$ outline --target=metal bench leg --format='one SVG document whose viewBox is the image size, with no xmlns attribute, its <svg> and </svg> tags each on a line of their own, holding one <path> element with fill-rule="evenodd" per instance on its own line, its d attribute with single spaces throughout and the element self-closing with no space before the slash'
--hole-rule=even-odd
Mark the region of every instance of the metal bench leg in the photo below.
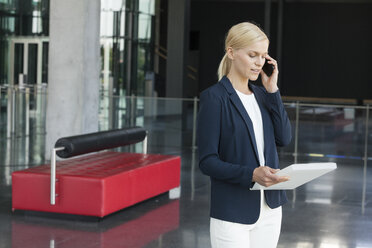
<svg viewBox="0 0 372 248">
<path fill-rule="evenodd" d="M 50 203 L 51 205 L 55 205 L 56 191 L 55 193 L 56 179 L 56 152 L 65 149 L 64 147 L 59 147 L 55 148 L 52 148 L 51 151 L 51 163 L 50 184 Z"/>
<path fill-rule="evenodd" d="M 180 186 L 175 188 L 174 188 L 169 191 L 169 199 L 176 199 L 180 198 L 181 191 L 181 187 Z"/>
</svg>

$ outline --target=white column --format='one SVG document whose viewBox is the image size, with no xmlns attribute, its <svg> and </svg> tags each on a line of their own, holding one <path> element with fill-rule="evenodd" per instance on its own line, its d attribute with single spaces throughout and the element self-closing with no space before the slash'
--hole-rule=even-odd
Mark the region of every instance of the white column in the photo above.
<svg viewBox="0 0 372 248">
<path fill-rule="evenodd" d="M 100 0 L 65 0 L 61 1 L 57 0 L 51 0 L 50 5 L 50 24 L 48 98 L 47 106 L 46 127 L 46 145 L 45 150 L 46 158 L 50 158 L 50 149 L 54 144 L 58 138 L 97 131 L 98 127 L 99 96 L 100 46 L 99 38 L 100 32 Z"/>
</svg>

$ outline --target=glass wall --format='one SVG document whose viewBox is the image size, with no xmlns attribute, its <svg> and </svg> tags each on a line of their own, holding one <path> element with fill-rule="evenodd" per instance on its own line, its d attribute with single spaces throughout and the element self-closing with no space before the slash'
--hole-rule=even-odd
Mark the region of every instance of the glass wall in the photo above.
<svg viewBox="0 0 372 248">
<path fill-rule="evenodd" d="M 101 75 L 102 89 L 115 95 L 146 95 L 146 80 L 150 87 L 154 77 L 153 70 L 155 10 L 155 0 L 101 0 Z M 0 85 L 29 84 L 40 84 L 47 83 L 49 35 L 49 0 L 0 0 Z"/>
<path fill-rule="evenodd" d="M 155 0 L 112 0 L 110 1 L 101 1 L 101 66 L 101 77 L 103 90 L 107 92 L 113 92 L 114 95 L 146 95 L 146 80 L 153 80 L 153 74 L 154 35 L 155 5 Z"/>
<path fill-rule="evenodd" d="M 42 66 L 43 60 L 43 55 L 47 54 L 47 45 L 43 44 L 48 41 L 49 29 L 49 0 L 0 0 L 0 85 L 9 84 L 19 84 L 17 83 L 32 84 L 46 82 L 47 74 L 46 66 Z"/>
</svg>

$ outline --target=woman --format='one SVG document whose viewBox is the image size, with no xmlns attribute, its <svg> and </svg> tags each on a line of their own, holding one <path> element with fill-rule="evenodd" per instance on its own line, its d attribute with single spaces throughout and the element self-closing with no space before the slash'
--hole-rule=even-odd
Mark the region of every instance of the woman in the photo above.
<svg viewBox="0 0 372 248">
<path fill-rule="evenodd" d="M 198 115 L 198 135 L 199 165 L 202 172 L 210 177 L 211 183 L 210 235 L 213 248 L 267 248 L 276 247 L 280 232 L 282 212 L 281 207 L 287 200 L 285 192 L 280 190 L 260 191 L 250 189 L 256 182 L 266 187 L 289 179 L 275 175 L 279 168 L 279 164 L 276 145 L 282 146 L 290 143 L 291 137 L 291 130 L 290 123 L 283 105 L 277 85 L 278 73 L 278 66 L 276 61 L 268 55 L 269 40 L 262 30 L 252 23 L 244 22 L 234 26 L 229 30 L 225 43 L 225 53 L 218 70 L 219 82 L 203 91 L 200 96 L 200 107 Z M 271 76 L 266 75 L 262 70 L 265 60 L 274 67 Z M 260 76 L 264 87 L 254 85 L 249 82 L 254 81 Z"/>
</svg>

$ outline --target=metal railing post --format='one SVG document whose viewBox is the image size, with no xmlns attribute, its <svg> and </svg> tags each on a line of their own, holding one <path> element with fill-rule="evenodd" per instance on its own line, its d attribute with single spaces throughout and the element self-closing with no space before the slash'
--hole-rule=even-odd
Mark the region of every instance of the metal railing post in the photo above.
<svg viewBox="0 0 372 248">
<path fill-rule="evenodd" d="M 298 137 L 299 121 L 299 110 L 300 106 L 298 100 L 296 103 L 296 114 L 295 131 L 295 142 L 294 147 L 295 145 L 294 150 L 295 148 L 294 153 L 294 163 L 297 163 L 298 151 Z"/>
<path fill-rule="evenodd" d="M 365 205 L 367 178 L 367 172 L 368 154 L 368 137 L 369 119 L 369 104 L 367 104 L 366 109 L 366 113 L 365 132 L 365 137 L 364 154 L 363 161 L 364 159 L 363 174 L 363 181 L 362 200 L 362 214 L 366 213 L 365 212 Z"/>
<path fill-rule="evenodd" d="M 30 88 L 26 88 L 25 91 L 25 112 L 26 110 L 25 117 L 25 135 L 28 136 L 29 136 L 30 132 L 29 120 L 30 116 Z"/>
<path fill-rule="evenodd" d="M 296 115 L 295 130 L 295 134 L 294 155 L 294 163 L 296 164 L 298 161 L 298 139 L 299 121 L 299 115 L 300 105 L 298 100 L 296 103 Z M 297 196 L 296 191 L 296 189 L 293 189 L 293 196 L 292 203 L 293 205 L 296 201 Z M 291 206 L 294 207 L 294 205 Z"/>
<path fill-rule="evenodd" d="M 196 149 L 197 145 L 196 147 L 196 137 L 197 115 L 197 106 L 198 102 L 196 101 L 198 101 L 197 97 L 194 97 L 194 101 L 193 116 L 193 125 L 192 142 L 192 148 L 195 149 Z"/>
<path fill-rule="evenodd" d="M 2 87 L 0 84 L 0 126 L 1 124 L 2 120 L 1 122 L 2 117 L 1 113 L 2 99 Z"/>
<path fill-rule="evenodd" d="M 131 98 L 131 104 L 130 108 L 131 106 L 130 117 L 130 122 L 131 126 L 134 126 L 135 124 L 135 96 L 136 95 L 132 94 L 130 100 Z"/>
<path fill-rule="evenodd" d="M 14 127 L 15 110 L 14 106 L 15 100 L 15 94 L 14 89 L 11 85 L 8 89 L 8 96 L 7 115 L 7 138 L 11 138 L 11 137 L 14 132 L 15 126 Z"/>
</svg>

